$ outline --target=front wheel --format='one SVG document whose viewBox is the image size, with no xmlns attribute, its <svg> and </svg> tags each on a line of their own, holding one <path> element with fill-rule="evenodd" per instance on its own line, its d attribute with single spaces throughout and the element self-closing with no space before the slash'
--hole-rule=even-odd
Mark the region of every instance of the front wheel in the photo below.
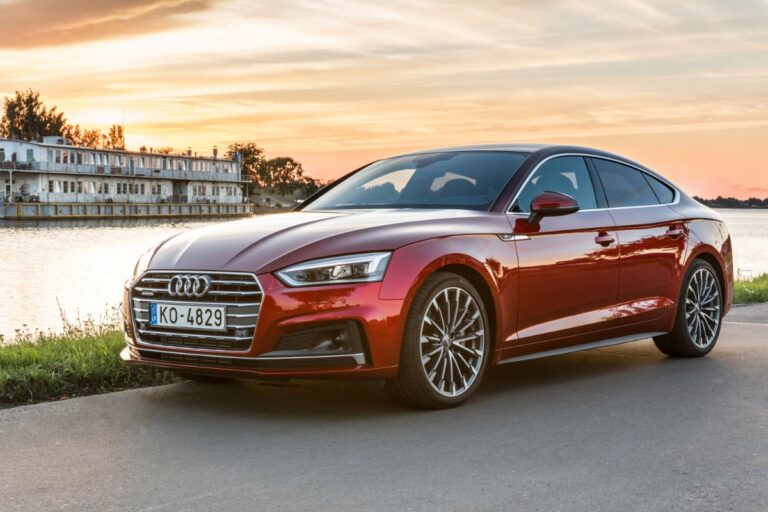
<svg viewBox="0 0 768 512">
<path fill-rule="evenodd" d="M 722 319 L 723 298 L 720 283 L 714 268 L 706 261 L 698 259 L 692 263 L 686 274 L 678 304 L 675 326 L 672 332 L 653 338 L 658 350 L 672 357 L 698 357 L 706 355 L 713 349 L 719 336 Z"/>
<path fill-rule="evenodd" d="M 488 318 L 482 298 L 472 284 L 462 277 L 451 273 L 436 273 L 430 277 L 416 294 L 407 318 L 398 375 L 387 384 L 389 388 L 398 399 L 413 405 L 430 408 L 444 408 L 456 406 L 465 401 L 477 388 L 490 358 Z"/>
</svg>

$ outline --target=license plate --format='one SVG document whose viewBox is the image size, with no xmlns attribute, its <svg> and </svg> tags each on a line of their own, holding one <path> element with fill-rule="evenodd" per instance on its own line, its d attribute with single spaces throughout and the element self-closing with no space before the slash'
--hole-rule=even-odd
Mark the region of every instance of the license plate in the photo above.
<svg viewBox="0 0 768 512">
<path fill-rule="evenodd" d="M 177 303 L 150 303 L 150 325 L 160 327 L 172 327 L 201 330 L 223 331 L 227 330 L 226 317 L 226 306 L 202 306 Z"/>
</svg>

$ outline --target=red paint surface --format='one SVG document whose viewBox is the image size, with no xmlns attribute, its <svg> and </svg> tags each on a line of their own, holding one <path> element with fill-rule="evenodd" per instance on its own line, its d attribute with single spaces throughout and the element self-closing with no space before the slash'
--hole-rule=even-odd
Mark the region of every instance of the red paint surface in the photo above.
<svg viewBox="0 0 768 512">
<path fill-rule="evenodd" d="M 151 362 L 147 364 L 178 368 L 202 368 L 248 376 L 387 377 L 396 374 L 404 325 L 412 298 L 427 277 L 438 270 L 460 272 L 485 291 L 494 324 L 494 360 L 613 337 L 671 330 L 683 276 L 694 257 L 705 257 L 715 264 L 723 279 L 726 313 L 732 302 L 733 269 L 730 237 L 724 224 L 717 214 L 684 195 L 674 206 L 587 210 L 559 217 L 545 217 L 536 225 L 528 225 L 527 215 L 457 210 L 403 210 L 288 213 L 229 223 L 179 235 L 160 246 L 151 262 L 150 269 L 256 272 L 265 292 L 252 347 L 246 355 L 257 356 L 273 349 L 280 335 L 288 329 L 344 319 L 357 320 L 363 328 L 370 360 L 364 367 L 302 369 L 231 369 Z M 301 288 L 288 288 L 272 274 L 288 265 L 320 257 L 370 251 L 394 251 L 382 283 L 347 284 Z M 499 234 L 528 236 L 514 241 L 502 241 Z M 142 362 L 135 353 L 123 355 L 132 362 Z M 201 353 L 229 355 L 233 352 L 210 350 Z M 130 318 L 125 296 L 123 314 Z"/>
</svg>

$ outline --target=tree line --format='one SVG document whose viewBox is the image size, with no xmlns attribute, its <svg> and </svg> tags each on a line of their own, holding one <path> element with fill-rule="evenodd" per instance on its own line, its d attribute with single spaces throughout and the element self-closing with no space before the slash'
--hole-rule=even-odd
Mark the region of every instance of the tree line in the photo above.
<svg viewBox="0 0 768 512">
<path fill-rule="evenodd" d="M 286 195 L 293 195 L 298 191 L 302 196 L 307 197 L 321 188 L 322 183 L 318 180 L 305 175 L 301 163 L 290 157 L 275 157 L 270 159 L 266 158 L 265 150 L 252 141 L 244 143 L 234 143 L 229 146 L 225 154 L 227 158 L 241 161 L 243 173 L 251 177 L 252 181 L 251 186 L 274 191 L 279 194 Z"/>
<path fill-rule="evenodd" d="M 29 89 L 24 91 L 16 91 L 14 95 L 3 99 L 3 109 L 0 121 L 0 137 L 26 141 L 41 141 L 44 136 L 64 136 L 72 145 L 77 146 L 106 149 L 125 149 L 125 136 L 123 126 L 114 124 L 104 133 L 95 129 L 89 129 L 68 123 L 64 114 L 56 107 L 48 108 L 41 99 L 39 92 Z M 297 193 L 306 197 L 319 189 L 323 185 L 320 181 L 305 175 L 301 163 L 290 157 L 282 157 L 266 158 L 265 150 L 253 142 L 230 144 L 225 154 L 226 158 L 241 161 L 243 174 L 251 177 L 252 183 L 246 192 L 250 193 L 254 187 L 270 190 L 283 195 L 293 195 Z M 163 147 L 154 151 L 163 154 L 173 154 L 173 147 Z M 144 146 L 140 151 L 147 151 Z"/>
<path fill-rule="evenodd" d="M 3 101 L 3 115 L 0 119 L 0 137 L 28 141 L 41 141 L 44 136 L 64 136 L 72 145 L 106 149 L 125 149 L 124 129 L 121 125 L 113 124 L 105 134 L 95 129 L 83 129 L 77 124 L 69 124 L 63 112 L 58 111 L 58 107 L 47 108 L 41 99 L 39 92 L 29 89 L 25 91 L 17 91 L 13 97 L 5 97 Z"/>
<path fill-rule="evenodd" d="M 695 200 L 709 207 L 722 208 L 768 208 L 768 197 L 762 199 L 755 197 L 751 197 L 747 199 L 739 199 L 732 197 L 728 197 L 718 196 L 713 199 L 707 199 L 695 196 L 694 197 Z"/>
</svg>

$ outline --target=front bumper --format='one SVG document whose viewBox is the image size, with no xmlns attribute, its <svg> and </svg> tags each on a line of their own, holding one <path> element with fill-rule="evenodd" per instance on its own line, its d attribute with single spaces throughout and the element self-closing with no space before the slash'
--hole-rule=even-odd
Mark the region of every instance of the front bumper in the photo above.
<svg viewBox="0 0 768 512">
<path fill-rule="evenodd" d="M 130 291 L 125 289 L 122 312 L 126 322 L 126 348 L 120 355 L 125 362 L 178 370 L 243 378 L 279 377 L 326 378 L 358 377 L 385 378 L 396 374 L 399 360 L 404 300 L 384 300 L 379 297 L 381 283 L 321 286 L 308 288 L 289 288 L 269 273 L 257 276 L 264 293 L 258 321 L 250 348 L 237 352 L 212 349 L 192 349 L 188 347 L 166 346 L 161 347 L 143 342 L 134 335 Z M 286 334 L 349 321 L 360 327 L 361 349 L 347 354 L 314 355 L 298 352 L 293 356 L 290 351 L 276 349 Z"/>
</svg>

